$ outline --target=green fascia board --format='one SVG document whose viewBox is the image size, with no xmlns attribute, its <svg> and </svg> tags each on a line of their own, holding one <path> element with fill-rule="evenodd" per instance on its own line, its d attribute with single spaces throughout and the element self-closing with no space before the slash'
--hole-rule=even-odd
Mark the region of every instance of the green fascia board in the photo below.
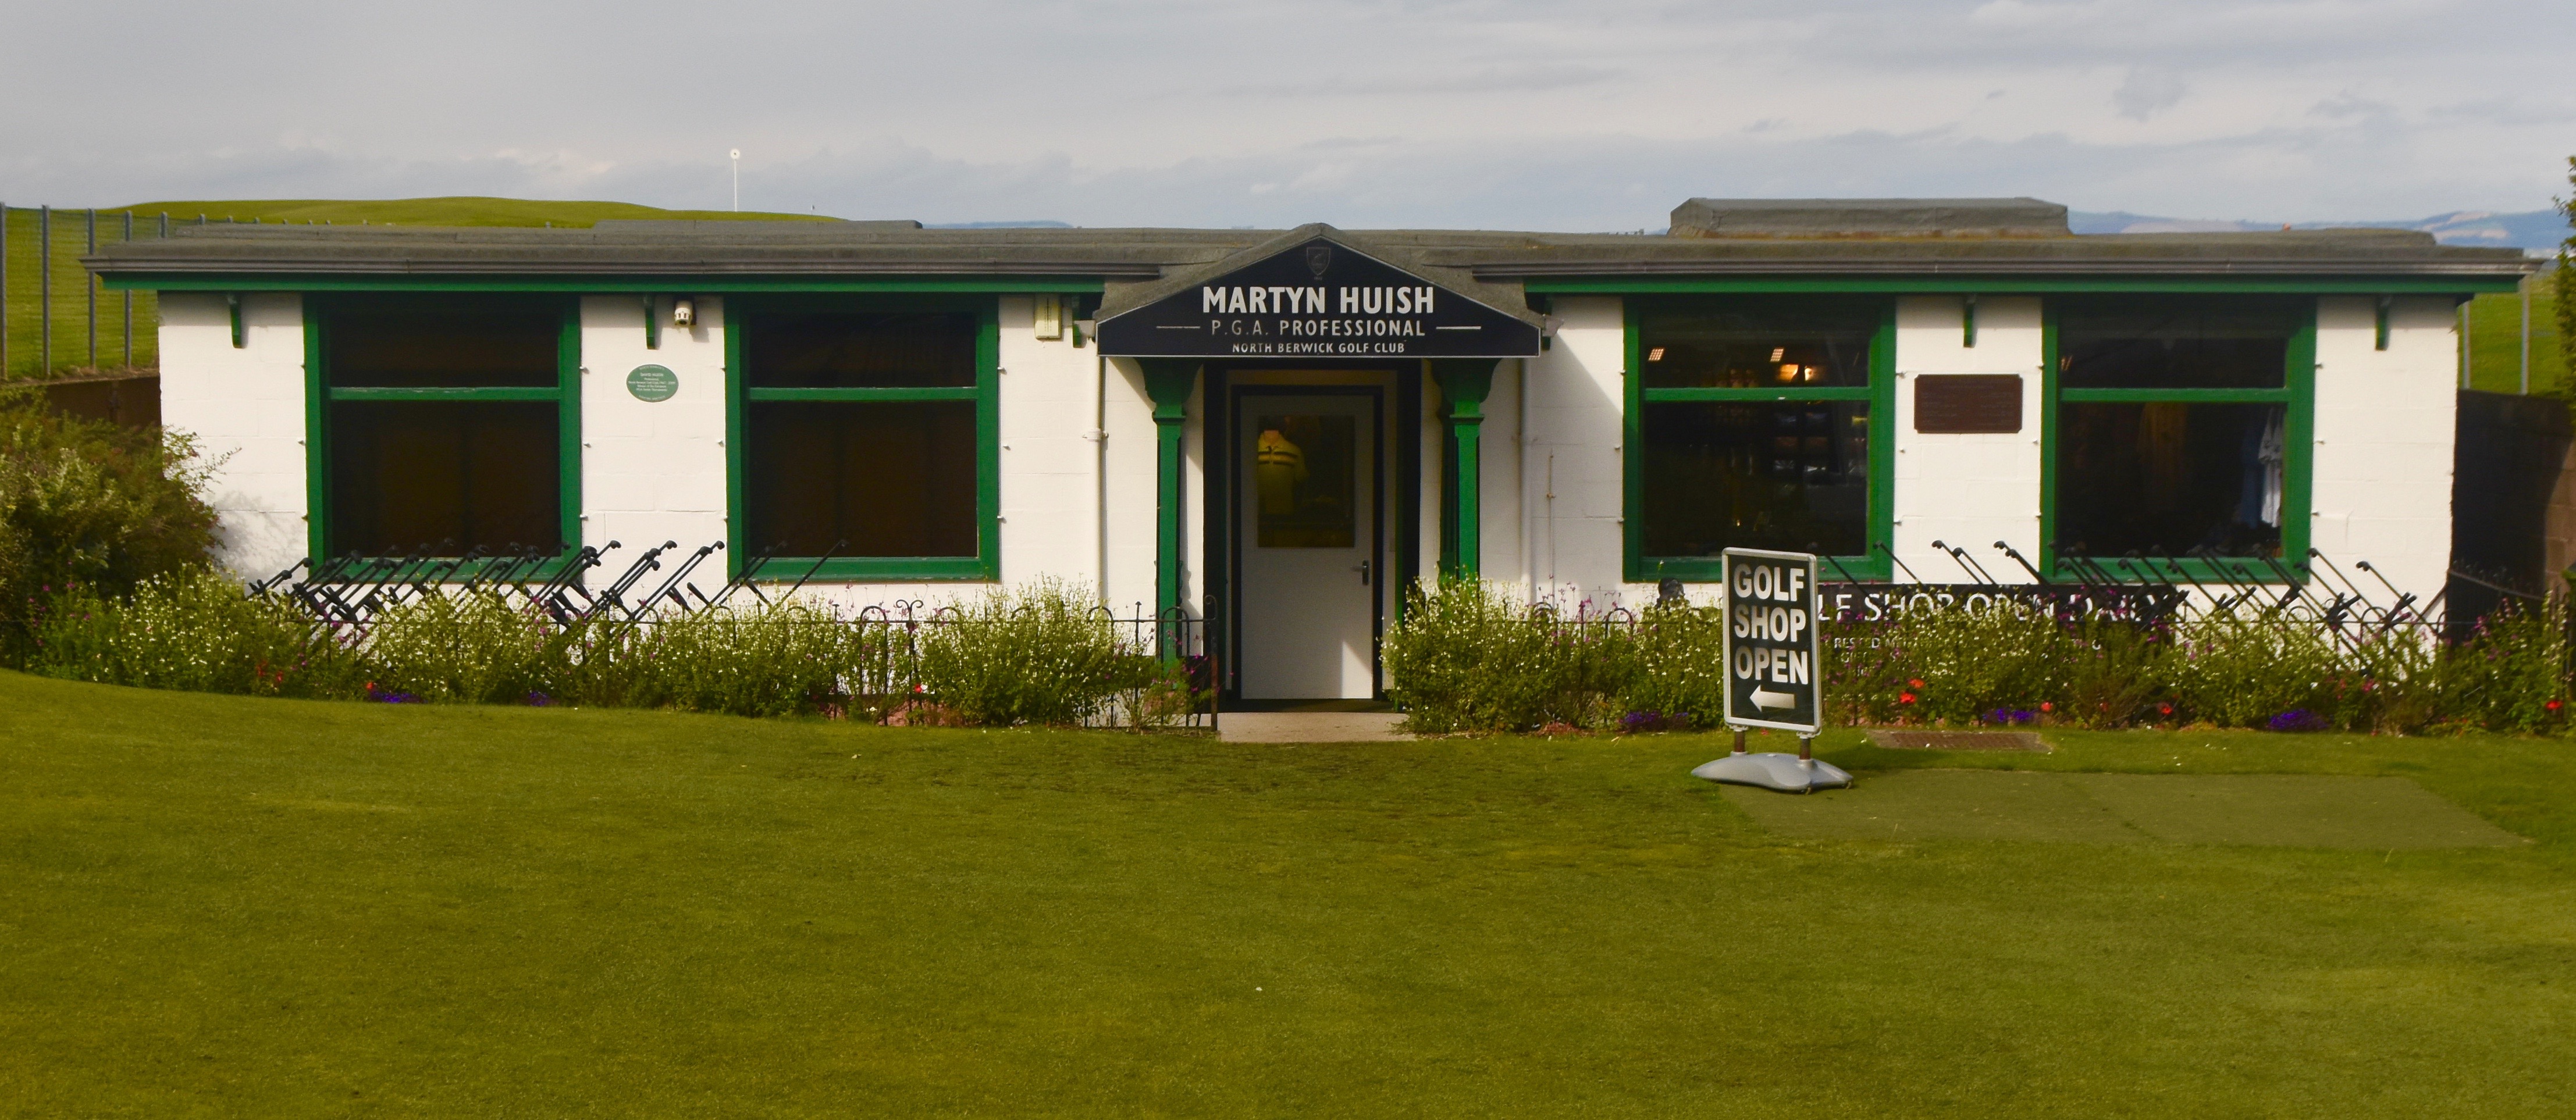
<svg viewBox="0 0 2576 1120">
<path fill-rule="evenodd" d="M 571 294 L 656 293 L 837 293 L 906 292 L 984 294 L 1043 293 L 1096 294 L 1104 291 L 1104 281 L 1094 277 L 1033 275 L 1024 277 L 934 276 L 748 278 L 677 275 L 657 277 L 613 276 L 323 276 L 280 274 L 172 274 L 138 273 L 99 277 L 107 290 L 361 292 L 538 292 Z"/>
<path fill-rule="evenodd" d="M 1530 294 L 1595 294 L 1618 295 L 1731 293 L 2026 294 L 2109 293 L 2122 292 L 2328 294 L 2391 295 L 2406 294 L 2465 295 L 2519 290 L 2518 279 L 2501 277 L 2207 276 L 2164 276 L 1975 277 L 1963 276 L 1875 277 L 1778 276 L 1531 278 L 1523 286 Z"/>
</svg>

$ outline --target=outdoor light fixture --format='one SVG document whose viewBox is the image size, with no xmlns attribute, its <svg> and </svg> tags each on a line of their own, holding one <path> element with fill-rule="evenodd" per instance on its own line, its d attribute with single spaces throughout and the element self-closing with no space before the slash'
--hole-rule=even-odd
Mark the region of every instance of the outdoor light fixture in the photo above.
<svg viewBox="0 0 2576 1120">
<path fill-rule="evenodd" d="M 671 323 L 677 327 L 691 327 L 694 322 L 694 303 L 692 299 L 684 297 L 673 300 Z"/>
</svg>

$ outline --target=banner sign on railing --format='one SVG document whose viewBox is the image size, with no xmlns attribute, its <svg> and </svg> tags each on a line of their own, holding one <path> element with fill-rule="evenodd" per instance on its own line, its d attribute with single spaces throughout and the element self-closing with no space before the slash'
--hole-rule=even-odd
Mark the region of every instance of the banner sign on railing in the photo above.
<svg viewBox="0 0 2576 1120">
<path fill-rule="evenodd" d="M 1827 583 L 1819 591 L 1818 617 L 1839 622 L 1879 622 L 1906 612 L 1963 608 L 1976 611 L 2000 605 L 2012 605 L 2058 616 L 2079 617 L 2108 616 L 2131 622 L 2157 621 L 2177 614 L 2189 597 L 2188 592 L 2169 584 L 2093 585 L 2065 584 L 2036 585 L 1960 584 L 1863 584 Z"/>
</svg>

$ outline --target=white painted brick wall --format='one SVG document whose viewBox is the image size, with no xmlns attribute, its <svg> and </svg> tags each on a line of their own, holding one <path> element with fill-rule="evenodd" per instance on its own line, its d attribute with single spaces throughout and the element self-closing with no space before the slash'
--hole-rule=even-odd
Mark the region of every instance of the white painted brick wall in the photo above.
<svg viewBox="0 0 2576 1120">
<path fill-rule="evenodd" d="M 218 560 L 236 573 L 262 578 L 298 561 L 307 552 L 304 340 L 301 296 L 291 293 L 252 293 L 242 296 L 246 346 L 233 347 L 226 296 L 217 293 L 172 292 L 162 295 L 159 343 L 164 426 L 194 434 L 209 461 L 221 463 L 207 497 L 220 516 Z"/>
<path fill-rule="evenodd" d="M 725 344 L 722 298 L 702 295 L 695 302 L 695 326 L 669 327 L 670 298 L 659 297 L 655 312 L 664 322 L 657 348 L 647 348 L 641 296 L 585 296 L 580 302 L 583 508 L 583 543 L 597 548 L 617 539 L 624 547 L 606 558 L 605 567 L 619 569 L 641 550 L 674 540 L 686 551 L 726 538 Z M 628 373 L 646 364 L 662 365 L 678 376 L 678 394 L 658 404 L 637 399 L 627 388 Z M 724 582 L 727 568 L 712 557 L 691 581 L 710 593 Z"/>
<path fill-rule="evenodd" d="M 2040 300 L 2035 297 L 1981 297 L 1977 305 L 1977 345 L 1965 346 L 1961 296 L 1908 296 L 1897 300 L 1895 413 L 1891 429 L 1895 447 L 1893 547 L 1908 568 L 1927 582 L 1956 582 L 1970 578 L 1954 559 L 1930 545 L 1935 539 L 1967 549 L 1986 570 L 2007 582 L 2021 575 L 2019 567 L 1992 545 L 1999 539 L 2037 560 L 2042 462 L 2040 439 L 2043 345 Z M 1924 374 L 2013 374 L 2023 378 L 2023 431 L 2012 434 L 1927 434 L 1914 431 L 1916 378 Z"/>
<path fill-rule="evenodd" d="M 2353 569 L 2354 561 L 2367 560 L 2399 588 L 2427 600 L 2440 591 L 2449 565 L 2451 484 L 2455 434 L 2457 346 L 2451 301 L 2441 297 L 2401 297 L 2391 305 L 2389 349 L 2375 350 L 2376 299 L 2368 296 L 2335 296 L 2318 300 L 2317 355 L 2312 544 L 2377 597 L 2385 597 L 2378 585 Z"/>
<path fill-rule="evenodd" d="M 1589 598 L 1599 605 L 1652 597 L 1653 586 L 1631 587 L 1624 584 L 1622 522 L 1624 507 L 1621 440 L 1623 431 L 1625 332 L 1622 301 L 1614 297 L 1562 296 L 1555 299 L 1552 312 L 1562 321 L 1551 347 L 1531 361 L 1529 380 L 1530 470 L 1533 476 L 1533 566 L 1541 594 L 1560 594 L 1573 603 Z"/>
</svg>

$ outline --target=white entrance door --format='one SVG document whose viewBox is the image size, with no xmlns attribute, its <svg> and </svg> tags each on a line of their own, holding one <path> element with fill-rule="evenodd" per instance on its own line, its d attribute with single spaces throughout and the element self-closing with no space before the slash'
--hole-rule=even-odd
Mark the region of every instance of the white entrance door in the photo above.
<svg viewBox="0 0 2576 1120">
<path fill-rule="evenodd" d="M 1237 531 L 1240 560 L 1240 688 L 1245 699 L 1367 699 L 1375 692 L 1373 636 L 1382 565 L 1376 553 L 1378 534 L 1375 394 L 1245 395 L 1237 407 Z"/>
</svg>

